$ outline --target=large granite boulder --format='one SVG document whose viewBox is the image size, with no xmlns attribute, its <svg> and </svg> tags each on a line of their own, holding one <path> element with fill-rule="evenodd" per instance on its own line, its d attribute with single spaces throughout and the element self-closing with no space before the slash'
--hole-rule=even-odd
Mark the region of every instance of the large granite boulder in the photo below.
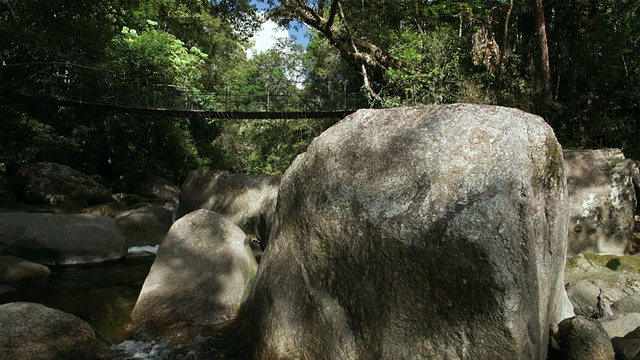
<svg viewBox="0 0 640 360">
<path fill-rule="evenodd" d="M 246 236 L 241 229 L 222 216 L 211 211 L 202 209 L 191 213 L 176 221 L 160 246 L 153 264 L 131 315 L 132 323 L 137 334 L 142 337 L 148 335 L 170 337 L 187 327 L 215 327 L 235 319 L 246 288 L 254 277 L 257 270 L 257 264 L 246 241 Z"/>
<path fill-rule="evenodd" d="M 108 203 L 115 200 L 110 191 L 91 177 L 67 166 L 54 163 L 44 163 L 22 164 L 13 178 L 13 182 L 17 189 L 20 197 L 27 202 L 54 205 L 68 206 L 80 208 L 89 205 Z"/>
<path fill-rule="evenodd" d="M 31 261 L 48 265 L 63 265 L 96 263 L 120 259 L 127 255 L 127 245 L 126 240 L 115 224 L 115 220 L 109 217 L 83 214 L 47 214 L 25 213 L 0 213 L 0 255 L 13 255 Z"/>
<path fill-rule="evenodd" d="M 634 224 L 634 214 L 636 207 L 636 198 L 632 179 L 632 175 L 637 171 L 635 163 L 631 160 L 626 159 L 620 149 L 602 149 L 598 150 L 567 150 L 563 152 L 565 164 L 567 181 L 570 203 L 570 220 L 568 234 L 567 256 L 571 256 L 584 252 L 624 254 L 628 249 Z"/>
<path fill-rule="evenodd" d="M 233 174 L 226 171 L 199 169 L 190 172 L 182 186 L 178 210 L 178 217 L 198 209 L 207 209 L 229 217 L 233 223 L 237 225 L 249 236 L 257 237 L 265 247 L 268 240 L 273 222 L 280 178 L 279 177 L 264 175 L 253 175 Z"/>
<path fill-rule="evenodd" d="M 169 230 L 173 222 L 173 215 L 170 210 L 162 206 L 152 206 L 149 205 L 124 212 L 115 217 L 116 224 L 127 240 L 128 247 L 139 246 L 157 245 L 161 243 Z"/>
<path fill-rule="evenodd" d="M 384 358 L 471 359 L 545 359 L 547 354 L 550 324 L 570 315 L 563 312 L 568 301 L 563 284 L 567 222 L 567 198 L 561 149 L 551 129 L 541 118 L 515 109 L 478 105 L 457 104 L 453 105 L 359 111 L 331 127 L 312 142 L 305 154 L 299 156 L 285 173 L 280 186 L 275 226 L 242 316 L 253 358 L 323 358 L 380 359 Z"/>
<path fill-rule="evenodd" d="M 35 359 L 39 360 L 80 359 L 106 359 L 110 357 L 108 349 L 97 338 L 89 324 L 72 315 L 34 303 L 17 302 L 0 305 L 0 355 L 0 359 Z"/>
</svg>

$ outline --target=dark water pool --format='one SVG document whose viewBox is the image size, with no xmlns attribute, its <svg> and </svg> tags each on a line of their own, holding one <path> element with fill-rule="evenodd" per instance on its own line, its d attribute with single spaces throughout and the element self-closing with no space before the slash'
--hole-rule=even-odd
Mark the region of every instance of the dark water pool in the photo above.
<svg viewBox="0 0 640 360">
<path fill-rule="evenodd" d="M 14 286 L 16 290 L 0 294 L 0 303 L 22 301 L 40 303 L 46 306 L 64 311 L 75 315 L 89 323 L 100 337 L 112 345 L 130 339 L 127 330 L 129 322 L 129 315 L 134 306 L 145 279 L 153 262 L 154 256 L 131 257 L 115 263 L 79 266 L 51 267 L 51 275 L 48 279 Z"/>
<path fill-rule="evenodd" d="M 201 329 L 192 329 L 190 335 L 196 339 L 188 344 L 172 344 L 159 339 L 143 341 L 134 340 L 129 332 L 130 316 L 145 279 L 154 260 L 154 256 L 136 256 L 114 263 L 84 266 L 51 267 L 51 277 L 45 280 L 13 286 L 16 290 L 0 293 L 0 304 L 19 301 L 34 302 L 75 315 L 90 324 L 98 336 L 111 346 L 116 359 L 241 359 L 246 358 L 240 338 L 234 330 L 201 331 Z"/>
</svg>

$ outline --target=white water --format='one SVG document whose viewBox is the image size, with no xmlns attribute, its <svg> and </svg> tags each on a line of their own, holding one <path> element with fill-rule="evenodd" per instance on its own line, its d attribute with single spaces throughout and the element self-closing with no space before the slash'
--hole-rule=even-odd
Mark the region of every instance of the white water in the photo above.
<svg viewBox="0 0 640 360">
<path fill-rule="evenodd" d="M 166 349 L 166 343 L 153 341 L 149 342 L 128 340 L 118 344 L 112 345 L 110 350 L 115 354 L 117 359 L 139 359 L 162 360 L 169 360 L 169 355 Z"/>
<path fill-rule="evenodd" d="M 156 246 L 138 246 L 130 247 L 128 250 L 128 254 L 131 255 L 147 255 L 156 254 L 159 247 L 159 245 L 154 245 Z"/>
</svg>

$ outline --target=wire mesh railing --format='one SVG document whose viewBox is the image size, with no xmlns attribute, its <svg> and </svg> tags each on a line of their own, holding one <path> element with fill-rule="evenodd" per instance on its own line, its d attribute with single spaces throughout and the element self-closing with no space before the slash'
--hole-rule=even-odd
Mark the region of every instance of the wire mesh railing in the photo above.
<svg viewBox="0 0 640 360">
<path fill-rule="evenodd" d="M 31 63 L 0 66 L 4 80 L 0 86 L 30 96 L 81 103 L 108 105 L 133 108 L 187 111 L 299 112 L 307 111 L 350 111 L 368 106 L 361 92 L 348 92 L 346 86 L 330 89 L 324 88 L 322 92 L 308 90 L 305 85 L 292 82 L 277 84 L 255 84 L 237 83 L 211 84 L 204 88 L 182 85 L 158 83 L 149 79 L 128 80 L 120 78 L 112 71 L 67 63 Z"/>
</svg>

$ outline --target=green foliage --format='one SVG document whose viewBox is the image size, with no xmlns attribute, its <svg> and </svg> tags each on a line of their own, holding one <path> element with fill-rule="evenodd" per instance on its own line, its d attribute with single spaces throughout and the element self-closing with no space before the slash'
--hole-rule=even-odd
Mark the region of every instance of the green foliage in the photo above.
<svg viewBox="0 0 640 360">
<path fill-rule="evenodd" d="M 395 95 L 388 96 L 385 106 L 391 106 L 405 104 L 434 104 L 451 102 L 457 98 L 457 88 L 462 80 L 462 71 L 460 61 L 461 53 L 460 40 L 453 29 L 446 27 L 440 27 L 432 32 L 425 34 L 410 32 L 400 32 L 389 53 L 394 56 L 399 65 L 399 67 L 387 70 L 387 77 L 391 89 L 390 93 Z"/>
<path fill-rule="evenodd" d="M 224 130 L 220 137 L 216 138 L 215 143 L 219 148 L 223 149 L 222 157 L 231 160 L 222 166 L 235 172 L 246 173 L 283 174 L 297 155 L 305 151 L 309 143 L 318 135 L 336 121 L 331 119 L 321 120 L 301 119 L 297 120 L 243 120 L 225 121 Z"/>
<path fill-rule="evenodd" d="M 0 127 L 0 162 L 54 161 L 112 177 L 132 167 L 147 169 L 178 179 L 191 167 L 205 166 L 250 173 L 282 173 L 313 138 L 336 120 L 224 120 L 188 119 L 104 113 L 90 109 L 68 107 L 21 97 L 15 94 L 132 106 L 186 109 L 257 111 L 284 111 L 462 102 L 488 103 L 515 107 L 542 115 L 553 126 L 564 147 L 621 147 L 628 156 L 640 158 L 640 33 L 640 3 L 634 0 L 576 1 L 545 0 L 553 95 L 552 101 L 540 99 L 537 30 L 531 4 L 504 0 L 478 1 L 341 1 L 332 23 L 346 38 L 328 38 L 327 28 L 316 28 L 306 51 L 287 40 L 268 52 L 246 57 L 247 40 L 259 24 L 255 10 L 248 1 L 160 0 L 91 1 L 63 0 L 55 2 L 0 0 L 0 64 Z M 334 2 L 286 2 L 264 1 L 272 5 L 271 17 L 286 24 L 301 14 L 300 7 L 326 19 Z M 382 101 L 365 87 L 364 75 L 355 58 L 368 59 L 368 79 Z"/>
</svg>

